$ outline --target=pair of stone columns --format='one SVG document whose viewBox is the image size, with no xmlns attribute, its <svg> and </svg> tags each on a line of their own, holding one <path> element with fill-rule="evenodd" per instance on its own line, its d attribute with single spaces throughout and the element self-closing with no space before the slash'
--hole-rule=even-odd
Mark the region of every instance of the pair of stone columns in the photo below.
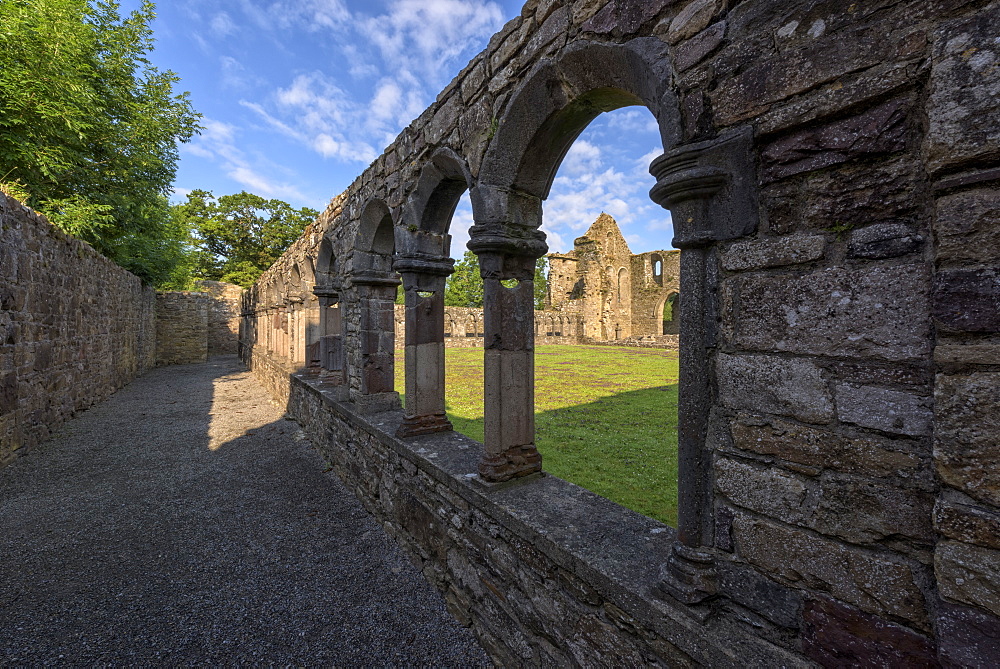
<svg viewBox="0 0 1000 669">
<path fill-rule="evenodd" d="M 484 286 L 485 349 L 484 373 L 485 395 L 485 454 L 478 472 L 486 482 L 499 482 L 541 471 L 541 460 L 534 443 L 534 279 L 535 256 L 518 256 L 481 252 L 479 257 Z M 444 290 L 446 277 L 452 273 L 454 261 L 448 258 L 425 256 L 404 256 L 397 260 L 395 268 L 401 275 L 405 292 L 406 331 L 405 337 L 406 393 L 405 419 L 396 435 L 402 437 L 452 430 L 445 412 Z M 515 285 L 505 287 L 504 280 Z"/>
</svg>

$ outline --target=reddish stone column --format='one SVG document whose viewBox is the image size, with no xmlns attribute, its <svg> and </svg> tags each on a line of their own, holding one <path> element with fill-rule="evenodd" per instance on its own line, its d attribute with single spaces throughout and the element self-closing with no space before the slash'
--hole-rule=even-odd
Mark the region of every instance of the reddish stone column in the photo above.
<svg viewBox="0 0 1000 669">
<path fill-rule="evenodd" d="M 405 293 L 405 418 L 396 435 L 402 438 L 418 435 L 453 430 L 452 425 L 446 416 L 445 407 L 444 291 L 446 277 L 452 273 L 454 265 L 453 259 L 418 255 L 397 258 L 394 267 L 401 274 Z"/>
</svg>

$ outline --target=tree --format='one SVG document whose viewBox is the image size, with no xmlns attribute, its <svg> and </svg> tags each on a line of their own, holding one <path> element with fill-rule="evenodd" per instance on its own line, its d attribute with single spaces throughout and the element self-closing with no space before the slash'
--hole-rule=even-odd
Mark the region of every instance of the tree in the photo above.
<svg viewBox="0 0 1000 669">
<path fill-rule="evenodd" d="M 477 256 L 471 251 L 466 251 L 462 259 L 456 262 L 454 273 L 448 278 L 445 291 L 445 305 L 450 306 L 482 308 L 484 289 Z M 543 309 L 547 291 L 546 282 L 547 258 L 541 257 L 536 260 L 534 279 L 534 300 L 536 309 Z"/>
<path fill-rule="evenodd" d="M 191 230 L 195 249 L 194 274 L 200 278 L 228 282 L 247 287 L 251 286 L 265 270 L 269 268 L 302 233 L 306 226 L 318 216 L 320 212 L 308 208 L 294 209 L 287 203 L 276 199 L 268 200 L 245 191 L 232 195 L 225 195 L 216 199 L 210 191 L 195 190 L 188 194 L 186 203 L 174 205 L 174 215 Z"/>
<path fill-rule="evenodd" d="M 176 173 L 177 143 L 189 140 L 198 130 L 199 115 L 193 110 L 187 93 L 175 94 L 172 86 L 180 79 L 170 71 L 161 72 L 145 58 L 154 46 L 150 24 L 155 15 L 153 2 L 145 0 L 140 8 L 123 18 L 114 0 L 3 0 L 0 4 L 0 181 L 62 229 L 92 244 L 99 251 L 154 284 L 166 280 L 180 248 L 170 224 L 167 198 Z"/>
<path fill-rule="evenodd" d="M 548 264 L 547 257 L 543 256 L 536 260 L 535 270 L 533 282 L 534 290 L 535 309 L 540 310 L 544 309 L 547 292 L 547 272 Z"/>
<path fill-rule="evenodd" d="M 447 280 L 445 291 L 445 306 L 482 308 L 484 289 L 477 254 L 467 250 L 461 259 L 455 263 L 454 272 Z"/>
</svg>

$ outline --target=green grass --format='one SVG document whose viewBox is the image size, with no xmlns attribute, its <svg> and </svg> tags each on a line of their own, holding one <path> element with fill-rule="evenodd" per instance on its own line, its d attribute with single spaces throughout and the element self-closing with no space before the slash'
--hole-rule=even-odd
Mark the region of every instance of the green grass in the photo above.
<svg viewBox="0 0 1000 669">
<path fill-rule="evenodd" d="M 676 526 L 677 488 L 677 392 L 678 362 L 676 352 L 654 349 L 552 345 L 537 347 L 535 359 L 536 444 L 543 457 L 543 469 L 643 514 Z M 482 442 L 483 438 L 483 349 L 446 349 L 447 398 L 447 412 L 457 431 Z M 403 353 L 397 351 L 397 388 L 403 388 Z"/>
</svg>

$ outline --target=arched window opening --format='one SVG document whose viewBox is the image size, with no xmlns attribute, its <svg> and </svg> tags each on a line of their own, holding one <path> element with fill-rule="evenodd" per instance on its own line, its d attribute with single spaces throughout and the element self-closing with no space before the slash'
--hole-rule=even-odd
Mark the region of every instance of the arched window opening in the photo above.
<svg viewBox="0 0 1000 669">
<path fill-rule="evenodd" d="M 598 116 L 574 141 L 553 179 L 550 195 L 543 203 L 543 217 L 550 242 L 550 253 L 558 254 L 565 267 L 576 269 L 563 283 L 580 287 L 569 300 L 553 292 L 549 304 L 581 319 L 585 336 L 610 343 L 639 340 L 643 348 L 627 346 L 580 346 L 569 349 L 570 365 L 560 364 L 555 349 L 550 352 L 545 344 L 536 347 L 535 400 L 536 443 L 547 471 L 674 526 L 677 521 L 677 409 L 679 365 L 678 351 L 661 340 L 662 322 L 659 314 L 652 315 L 666 297 L 665 274 L 671 239 L 668 211 L 650 204 L 647 193 L 655 183 L 651 176 L 643 183 L 630 181 L 639 162 L 644 169 L 662 150 L 658 126 L 651 113 L 640 107 L 628 107 Z M 554 318 L 545 322 L 545 336 L 571 335 L 568 319 Z M 591 449 L 583 444 L 597 442 L 614 432 L 615 449 Z M 568 369 L 572 369 L 574 387 L 579 389 L 572 401 L 563 399 Z M 578 437 L 582 417 L 595 429 L 592 439 Z M 571 220 L 591 226 L 583 236 L 568 226 Z M 595 193 L 599 174 L 615 184 Z M 647 425 L 628 418 L 638 414 L 657 416 Z M 588 211 L 573 210 L 582 200 L 594 207 Z"/>
</svg>

